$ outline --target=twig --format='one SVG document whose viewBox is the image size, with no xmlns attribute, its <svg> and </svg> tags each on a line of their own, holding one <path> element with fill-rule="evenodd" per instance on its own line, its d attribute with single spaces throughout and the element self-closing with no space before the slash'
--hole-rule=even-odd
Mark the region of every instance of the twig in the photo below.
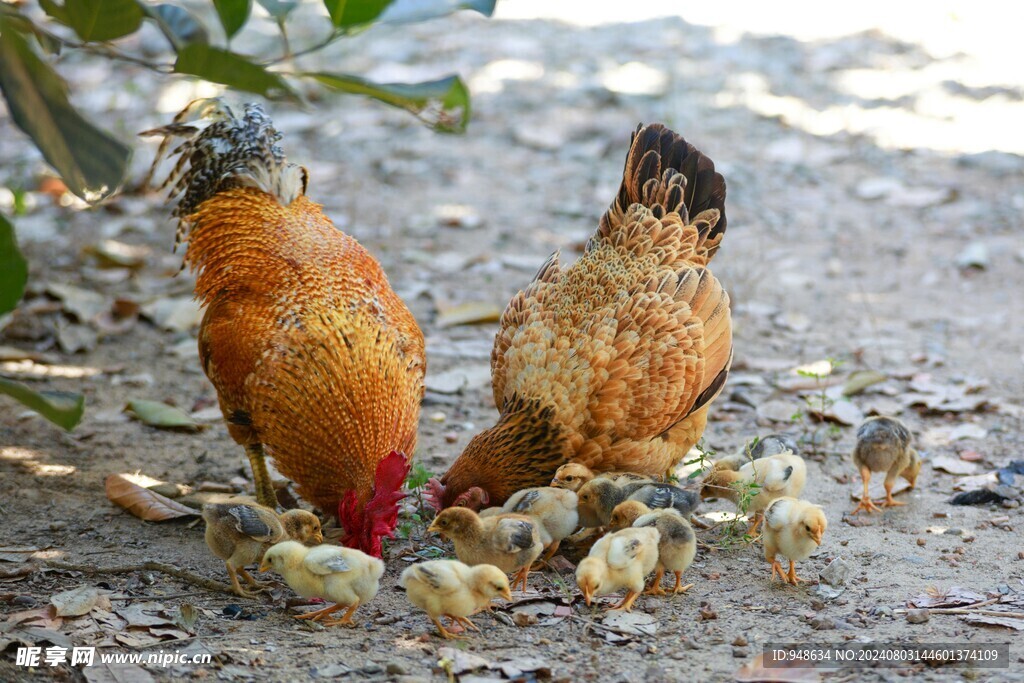
<svg viewBox="0 0 1024 683">
<path fill-rule="evenodd" d="M 153 561 L 148 561 L 141 564 L 110 567 L 99 567 L 61 562 L 56 560 L 47 560 L 45 564 L 51 568 L 72 571 L 76 571 L 91 575 L 122 574 L 144 571 L 154 571 L 174 577 L 208 590 L 234 594 L 231 585 L 203 577 L 164 563 Z"/>
<path fill-rule="evenodd" d="M 1015 612 L 992 610 L 984 610 L 979 608 L 998 603 L 1001 598 L 996 598 L 960 607 L 942 608 L 925 608 L 929 613 L 940 614 L 977 614 L 987 616 L 992 616 L 1016 618 L 1020 618 L 1024 619 L 1024 612 Z M 893 614 L 904 614 L 909 610 L 903 609 L 896 609 Z"/>
</svg>

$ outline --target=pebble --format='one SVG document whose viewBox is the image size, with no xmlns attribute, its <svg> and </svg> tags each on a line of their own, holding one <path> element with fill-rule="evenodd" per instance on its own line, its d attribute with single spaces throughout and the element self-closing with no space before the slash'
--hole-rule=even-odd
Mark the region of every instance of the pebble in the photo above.
<svg viewBox="0 0 1024 683">
<path fill-rule="evenodd" d="M 748 640 L 742 635 L 738 635 L 732 643 L 733 646 L 740 647 L 744 647 L 748 645 Z"/>
<path fill-rule="evenodd" d="M 878 606 L 873 611 L 876 616 L 883 617 L 881 616 L 889 617 L 893 617 L 893 611 L 891 607 L 885 606 Z"/>
<path fill-rule="evenodd" d="M 908 623 L 915 624 L 922 624 L 928 622 L 930 618 L 930 612 L 926 609 L 909 609 L 906 614 L 906 619 Z"/>
<path fill-rule="evenodd" d="M 825 608 L 825 604 L 822 600 L 815 598 L 810 601 L 810 605 L 813 610 L 819 611 Z"/>
<path fill-rule="evenodd" d="M 36 600 L 33 596 L 27 595 L 20 595 L 14 597 L 11 601 L 11 606 L 24 607 L 32 607 L 36 605 Z"/>
<path fill-rule="evenodd" d="M 385 668 L 385 672 L 389 675 L 402 676 L 408 674 L 408 669 L 402 663 L 396 662 L 388 662 Z"/>
<path fill-rule="evenodd" d="M 732 656 L 735 658 L 744 658 L 748 656 L 748 652 L 747 648 L 743 647 L 732 647 Z"/>
<path fill-rule="evenodd" d="M 835 621 L 829 617 L 819 616 L 811 619 L 810 624 L 814 630 L 833 630 L 837 627 Z"/>
</svg>

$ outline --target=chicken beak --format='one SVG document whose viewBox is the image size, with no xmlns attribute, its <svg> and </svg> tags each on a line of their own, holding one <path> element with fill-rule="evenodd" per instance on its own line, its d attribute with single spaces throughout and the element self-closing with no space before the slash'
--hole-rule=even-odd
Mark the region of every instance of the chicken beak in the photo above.
<svg viewBox="0 0 1024 683">
<path fill-rule="evenodd" d="M 820 546 L 821 544 L 823 532 L 819 529 L 814 531 L 811 535 L 812 540 L 814 541 L 816 545 Z"/>
<path fill-rule="evenodd" d="M 270 570 L 270 566 L 264 559 L 259 566 L 258 571 L 262 573 Z"/>
<path fill-rule="evenodd" d="M 324 540 L 324 538 L 321 532 L 317 532 L 314 536 L 313 538 L 317 545 L 322 544 Z"/>
<path fill-rule="evenodd" d="M 427 531 L 429 533 L 440 533 L 440 531 L 435 524 L 432 523 L 428 528 Z"/>
<path fill-rule="evenodd" d="M 500 596 L 503 600 L 511 602 L 513 600 L 510 588 L 505 588 L 503 592 L 502 592 Z"/>
<path fill-rule="evenodd" d="M 589 607 L 592 601 L 592 596 L 593 590 L 588 586 L 583 588 L 583 593 L 585 600 L 586 605 Z"/>
</svg>

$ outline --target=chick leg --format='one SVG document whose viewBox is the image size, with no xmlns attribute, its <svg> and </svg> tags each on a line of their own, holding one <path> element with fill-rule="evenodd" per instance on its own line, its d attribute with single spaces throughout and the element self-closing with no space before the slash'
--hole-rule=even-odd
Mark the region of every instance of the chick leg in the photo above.
<svg viewBox="0 0 1024 683">
<path fill-rule="evenodd" d="M 276 494 L 272 484 L 266 463 L 262 444 L 257 443 L 246 445 L 246 453 L 251 465 L 258 503 L 275 510 L 278 505 Z"/>
<path fill-rule="evenodd" d="M 531 568 L 531 571 L 537 571 L 546 566 L 548 561 L 553 557 L 559 548 L 560 544 L 560 540 L 556 540 L 551 543 L 537 562 L 535 562 Z"/>
<path fill-rule="evenodd" d="M 258 597 L 257 594 L 253 593 L 242 588 L 239 582 L 236 569 L 229 563 L 227 561 L 225 564 L 235 594 L 241 597 L 250 598 L 254 598 Z M 244 571 L 244 569 L 239 571 Z"/>
<path fill-rule="evenodd" d="M 320 623 L 325 626 L 330 626 L 341 625 L 353 627 L 357 625 L 351 620 L 354 614 L 361 602 L 357 599 L 352 605 L 348 607 L 340 619 L 335 619 L 325 620 Z"/>
<path fill-rule="evenodd" d="M 514 575 L 512 583 L 512 588 L 515 589 L 521 584 L 522 588 L 521 589 L 524 593 L 527 589 L 527 578 L 530 570 L 530 566 L 525 566 Z"/>
<path fill-rule="evenodd" d="M 688 584 L 685 586 L 681 586 L 681 579 L 682 571 L 674 571 L 675 579 L 675 585 L 672 591 L 675 594 L 683 593 L 692 588 L 694 584 Z"/>
<path fill-rule="evenodd" d="M 238 567 L 237 571 L 248 584 L 253 587 L 262 589 L 268 587 L 268 585 L 264 583 L 258 581 L 242 567 Z"/>
<path fill-rule="evenodd" d="M 894 500 L 892 493 L 892 488 L 894 487 L 895 481 L 891 481 L 887 479 L 884 484 L 884 486 L 886 493 L 886 499 L 881 504 L 882 507 L 906 506 L 908 503 Z"/>
<path fill-rule="evenodd" d="M 644 594 L 661 596 L 666 594 L 666 592 L 661 586 L 661 582 L 664 575 L 664 568 L 659 566 L 656 570 L 655 576 L 652 582 L 644 592 Z"/>
<path fill-rule="evenodd" d="M 628 591 L 621 603 L 609 609 L 609 611 L 623 611 L 627 612 L 631 611 L 633 605 L 641 593 L 634 591 Z"/>
<path fill-rule="evenodd" d="M 755 534 L 763 519 L 763 514 L 760 512 L 756 512 L 751 523 L 746 532 L 746 535 L 752 536 Z"/>
<path fill-rule="evenodd" d="M 790 559 L 790 563 L 788 575 L 786 578 L 791 585 L 797 586 L 801 582 L 806 582 L 807 580 L 797 576 L 795 570 L 795 562 Z"/>
<path fill-rule="evenodd" d="M 788 578 L 782 566 L 778 561 L 776 556 L 773 553 L 770 558 L 768 558 L 771 564 L 771 581 L 775 581 L 776 573 L 784 582 L 788 582 Z"/>
<path fill-rule="evenodd" d="M 334 612 L 344 608 L 344 605 L 335 604 L 319 610 L 298 615 L 293 615 L 293 618 L 300 620 L 305 620 L 310 619 L 314 621 L 318 621 L 322 618 L 331 614 Z"/>
<path fill-rule="evenodd" d="M 437 628 L 440 635 L 447 640 L 454 639 L 464 639 L 465 636 L 449 632 L 444 627 L 440 620 L 436 617 L 430 616 L 431 620 Z"/>
<path fill-rule="evenodd" d="M 466 628 L 479 632 L 480 630 L 469 618 L 465 617 L 456 616 L 448 615 L 450 619 L 461 625 Z"/>
<path fill-rule="evenodd" d="M 869 494 L 869 484 L 871 476 L 871 471 L 866 467 L 861 467 L 860 472 L 863 483 L 863 495 L 860 502 L 857 507 L 853 510 L 851 514 L 856 514 L 862 509 L 869 513 L 882 510 L 871 501 Z"/>
</svg>

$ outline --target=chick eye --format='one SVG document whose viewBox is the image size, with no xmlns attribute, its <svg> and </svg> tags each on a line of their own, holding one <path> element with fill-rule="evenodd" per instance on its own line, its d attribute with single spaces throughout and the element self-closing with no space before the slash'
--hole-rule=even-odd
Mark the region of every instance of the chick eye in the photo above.
<svg viewBox="0 0 1024 683">
<path fill-rule="evenodd" d="M 567 481 L 572 481 L 576 478 L 572 475 L 569 475 L 565 477 L 566 482 Z"/>
</svg>

